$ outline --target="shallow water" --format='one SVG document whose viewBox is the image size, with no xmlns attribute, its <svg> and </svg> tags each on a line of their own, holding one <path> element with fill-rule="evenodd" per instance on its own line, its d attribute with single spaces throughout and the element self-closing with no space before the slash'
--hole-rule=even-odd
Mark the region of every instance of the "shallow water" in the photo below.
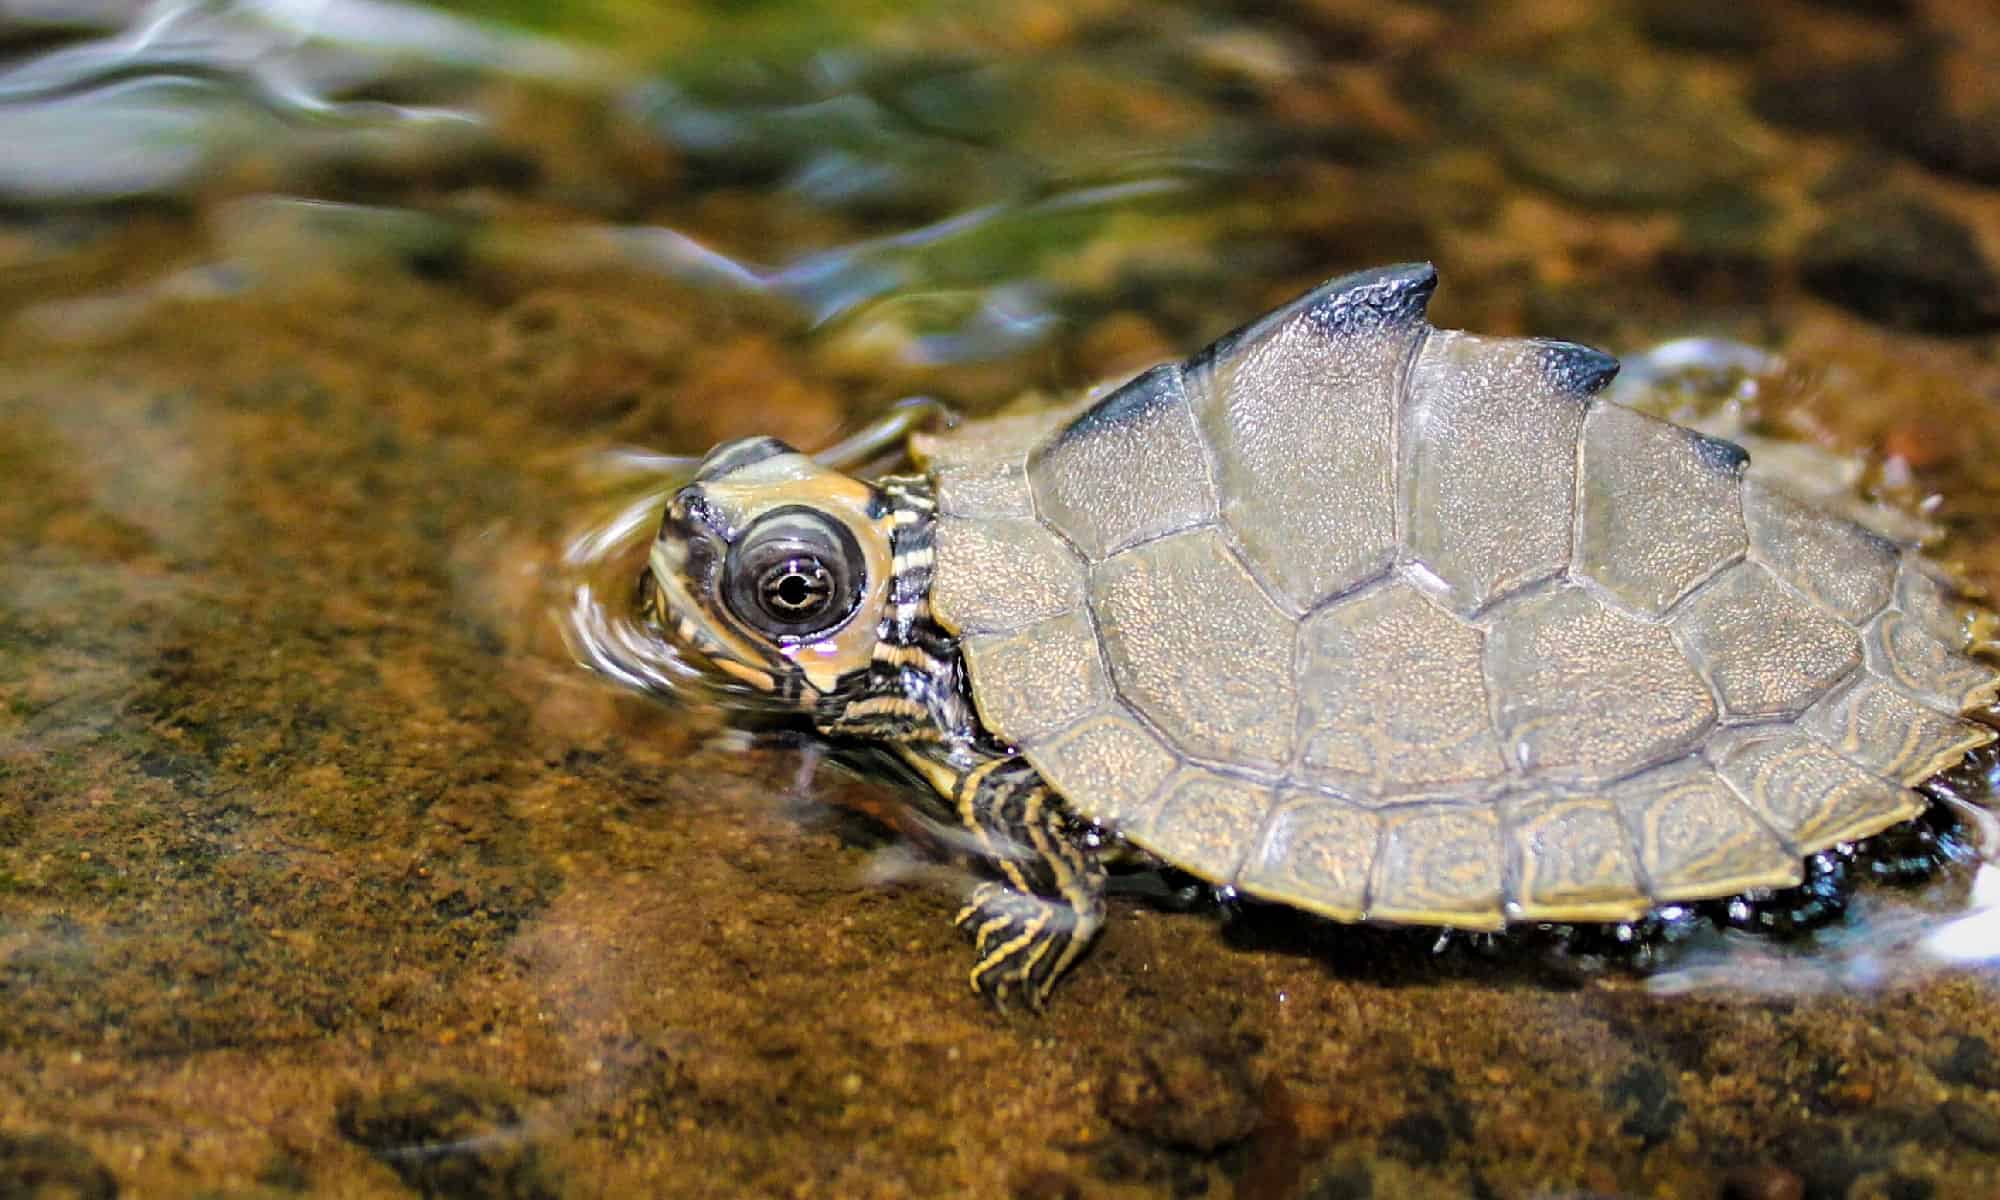
<svg viewBox="0 0 2000 1200">
<path fill-rule="evenodd" d="M 1864 887 L 1849 918 L 1798 944 L 1714 934 L 1645 974 L 1521 939 L 1487 943 L 1118 899 L 1110 932 L 1041 1018 L 992 1016 L 965 993 L 953 878 L 927 867 L 893 790 L 841 774 L 802 745 L 734 730 L 660 659 L 650 698 L 577 661 L 617 633 L 645 508 L 679 456 L 755 431 L 819 448 L 918 393 L 975 416 L 1030 394 L 1049 398 L 1186 350 L 1329 274 L 1399 258 L 1440 263 L 1439 324 L 1587 340 L 1626 355 L 1674 338 L 1734 339 L 1783 357 L 1753 391 L 1688 404 L 1922 528 L 1975 589 L 2000 587 L 2000 32 L 1985 1 L 1720 3 L 1019 4 L 401 5 L 351 1 L 136 4 L 0 6 L 0 1084 L 0 1195 L 1712 1196 L 1956 1197 L 2000 1190 L 2000 1027 L 1990 880 L 1969 860 L 1920 888 Z"/>
</svg>

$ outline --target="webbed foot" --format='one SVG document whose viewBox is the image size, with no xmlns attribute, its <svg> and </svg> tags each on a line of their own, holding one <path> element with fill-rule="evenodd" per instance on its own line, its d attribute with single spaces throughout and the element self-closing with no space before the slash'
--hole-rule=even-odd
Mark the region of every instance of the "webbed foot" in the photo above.
<svg viewBox="0 0 2000 1200">
<path fill-rule="evenodd" d="M 972 989 L 1002 1011 L 1017 1001 L 1036 1011 L 1042 1008 L 1052 988 L 1088 945 L 1104 921 L 1105 869 L 1076 835 L 1060 801 L 1026 760 L 1012 756 L 993 760 L 961 775 L 952 794 L 957 813 L 979 850 L 976 859 L 995 877 L 975 888 L 954 921 L 973 938 L 978 958 L 969 978 Z"/>
<path fill-rule="evenodd" d="M 1095 935 L 1103 920 L 1101 904 L 1093 903 L 1083 910 L 1068 901 L 1035 896 L 994 881 L 978 886 L 955 918 L 955 924 L 972 935 L 978 959 L 969 976 L 971 988 L 1002 1012 L 1019 1000 L 1032 1010 L 1041 1010 L 1054 986 Z"/>
</svg>

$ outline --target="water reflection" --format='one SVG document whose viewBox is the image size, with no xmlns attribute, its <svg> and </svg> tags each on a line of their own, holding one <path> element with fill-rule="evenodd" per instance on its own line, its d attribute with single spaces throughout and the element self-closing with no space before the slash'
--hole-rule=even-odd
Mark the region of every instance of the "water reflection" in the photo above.
<svg viewBox="0 0 2000 1200">
<path fill-rule="evenodd" d="M 54 338 L 86 341 L 117 333 L 158 302 L 222 299 L 250 290 L 272 292 L 329 267 L 348 270 L 445 255 L 508 271 L 533 266 L 558 274 L 607 265 L 728 296 L 767 300 L 792 311 L 809 326 L 843 326 L 846 338 L 882 363 L 920 369 L 1006 359 L 1045 343 L 1063 324 L 1059 291 L 1031 278 L 989 278 L 977 286 L 949 260 L 977 252 L 980 239 L 1005 239 L 1039 222 L 1080 213 L 1110 214 L 1136 200 L 1182 190 L 1173 180 L 1078 192 L 1018 208 L 991 207 L 916 230 L 809 253 L 788 264 L 770 267 L 730 258 L 684 233 L 660 226 L 487 227 L 413 210 L 286 196 L 254 196 L 214 206 L 208 230 L 212 259 L 112 295 L 46 302 L 28 307 L 21 319 Z"/>
<path fill-rule="evenodd" d="M 2000 984 L 2000 820 L 1992 806 L 2000 793 L 2000 756 L 1990 747 L 1924 787 L 1933 802 L 1945 808 L 1959 827 L 1942 843 L 1950 848 L 1942 865 L 1927 878 L 1894 888 L 1859 889 L 1843 917 L 1803 938 L 1780 940 L 1734 932 L 1689 946 L 1646 979 L 1647 990 L 1661 996 L 1713 993 L 1751 997 L 1802 997 L 1820 994 L 1872 994 L 1905 991 L 1942 976 L 1973 977 Z"/>
<path fill-rule="evenodd" d="M 116 337 L 167 304 L 202 304 L 254 293 L 269 301 L 279 299 L 302 282 L 344 273 L 398 268 L 402 264 L 448 254 L 466 237 L 462 223 L 412 210 L 279 196 L 255 196 L 212 204 L 205 231 L 208 257 L 113 292 L 45 300 L 25 305 L 15 318 L 23 327 L 51 340 L 86 344 Z"/>
<path fill-rule="evenodd" d="M 1988 860 L 1975 865 L 1964 907 L 1942 911 L 1872 896 L 1857 902 L 1838 924 L 1791 946 L 1740 933 L 1726 938 L 1719 944 L 1691 949 L 1666 969 L 1647 978 L 1648 991 L 1660 996 L 1717 993 L 1756 997 L 1801 997 L 1819 994 L 1870 994 L 1910 989 L 1945 974 L 1969 973 L 1993 985 L 2000 979 L 2000 866 Z"/>
<path fill-rule="evenodd" d="M 899 75 L 867 59 L 819 54 L 794 81 L 812 94 L 796 103 L 704 100 L 662 78 L 623 87 L 623 72 L 583 52 L 412 6 L 357 0 L 156 0 L 120 31 L 33 55 L 0 71 L 0 113 L 11 151 L 0 165 L 0 194 L 41 204 L 184 192 L 252 153 L 326 158 L 391 137 L 445 157 L 466 153 L 494 136 L 478 104 L 416 105 L 356 95 L 392 84 L 412 59 L 426 66 L 471 66 L 615 94 L 622 111 L 724 178 L 746 154 L 786 176 L 810 203 L 840 209 L 870 179 L 907 201 L 936 179 L 955 189 L 935 202 L 960 211 L 766 262 L 722 251 L 701 235 L 665 225 L 495 223 L 466 249 L 501 270 L 576 270 L 605 264 L 729 295 L 775 300 L 812 327 L 840 326 L 849 355 L 913 372 L 1014 358 L 1048 343 L 1071 296 L 1048 275 L 1057 256 L 1075 253 L 1117 219 L 1193 210 L 1217 182 L 1250 166 L 1249 147 L 1199 152 L 1172 139 L 1121 149 L 1117 167 L 1080 172 L 1018 154 L 968 113 L 1018 105 L 1043 80 L 969 63 Z M 87 341 L 117 334 L 156 302 L 218 299 L 306 274 L 337 242 L 340 254 L 397 246 L 445 221 L 416 211 L 360 205 L 334 197 L 272 195 L 219 204 L 210 219 L 211 259 L 132 289 L 33 310 L 28 322 L 57 339 Z M 908 158 L 914 146 L 951 146 L 953 163 Z M 927 202 L 892 206 L 894 213 L 921 215 Z"/>
<path fill-rule="evenodd" d="M 655 482 L 660 462 L 650 459 L 638 464 L 642 472 L 637 495 L 573 536 L 563 552 L 563 569 L 572 580 L 568 606 L 553 615 L 576 662 L 618 685 L 684 703 L 716 698 L 712 675 L 687 659 L 685 652 L 638 616 L 633 598 L 646 552 L 671 492 L 691 477 L 697 460 L 674 460 L 665 479 Z"/>
<path fill-rule="evenodd" d="M 364 0 L 155 0 L 117 32 L 29 57 L 0 71 L 0 128 L 5 128 L 9 153 L 0 162 L 0 195 L 35 202 L 74 201 L 176 191 L 189 186 L 227 157 L 249 152 L 274 122 L 297 136 L 307 131 L 366 133 L 396 130 L 414 136 L 482 123 L 470 109 L 401 104 L 381 99 L 340 98 L 390 78 L 397 68 L 392 56 L 420 55 L 429 63 L 453 62 L 553 78 L 584 79 L 592 63 L 588 56 L 551 43 L 499 34 L 421 7 Z"/>
<path fill-rule="evenodd" d="M 171 102 L 175 91 L 211 90 L 250 102 L 283 119 L 305 123 L 360 123 L 374 121 L 472 120 L 468 113 L 367 101 L 339 103 L 327 99 L 324 90 L 346 80 L 323 68 L 316 78 L 307 72 L 312 65 L 297 54 L 306 31 L 296 36 L 242 19 L 246 13 L 213 3 L 166 0 L 145 13 L 124 33 L 43 54 L 0 74 L 0 105 L 24 105 L 90 96 Z"/>
</svg>

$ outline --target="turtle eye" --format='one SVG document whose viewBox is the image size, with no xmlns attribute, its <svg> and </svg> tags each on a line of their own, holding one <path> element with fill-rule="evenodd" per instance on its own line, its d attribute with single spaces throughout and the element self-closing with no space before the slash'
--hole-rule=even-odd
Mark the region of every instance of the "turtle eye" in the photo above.
<svg viewBox="0 0 2000 1200">
<path fill-rule="evenodd" d="M 823 561 L 810 554 L 784 560 L 765 571 L 758 581 L 758 601 L 765 614 L 780 622 L 812 621 L 834 602 L 832 576 Z"/>
<path fill-rule="evenodd" d="M 726 597 L 735 615 L 758 632 L 775 639 L 794 639 L 819 635 L 842 623 L 856 608 L 862 588 L 862 558 L 858 545 L 844 527 L 811 508 L 793 506 L 772 511 L 752 525 L 731 549 L 726 577 Z"/>
</svg>

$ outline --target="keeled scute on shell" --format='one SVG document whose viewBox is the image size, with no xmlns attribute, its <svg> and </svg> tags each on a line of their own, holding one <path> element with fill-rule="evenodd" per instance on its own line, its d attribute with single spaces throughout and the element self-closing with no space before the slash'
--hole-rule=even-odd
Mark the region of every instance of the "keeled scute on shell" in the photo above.
<svg viewBox="0 0 2000 1200">
<path fill-rule="evenodd" d="M 1076 415 L 965 428 L 923 447 L 940 492 L 934 612 L 961 637 L 981 719 L 1019 748 L 1076 810 L 1195 875 L 1334 917 L 1493 928 L 1509 920 L 1616 920 L 1661 904 L 1799 882 L 1804 855 L 1878 832 L 1924 809 L 1917 785 L 1995 735 L 1962 714 L 1993 702 L 2000 674 L 1966 654 L 1965 620 L 1917 553 L 1743 478 L 1742 450 L 1598 398 L 1616 362 L 1583 346 L 1433 330 L 1422 316 L 1436 277 L 1428 266 L 1402 266 L 1339 278 L 1188 359 L 1149 371 Z"/>
</svg>

